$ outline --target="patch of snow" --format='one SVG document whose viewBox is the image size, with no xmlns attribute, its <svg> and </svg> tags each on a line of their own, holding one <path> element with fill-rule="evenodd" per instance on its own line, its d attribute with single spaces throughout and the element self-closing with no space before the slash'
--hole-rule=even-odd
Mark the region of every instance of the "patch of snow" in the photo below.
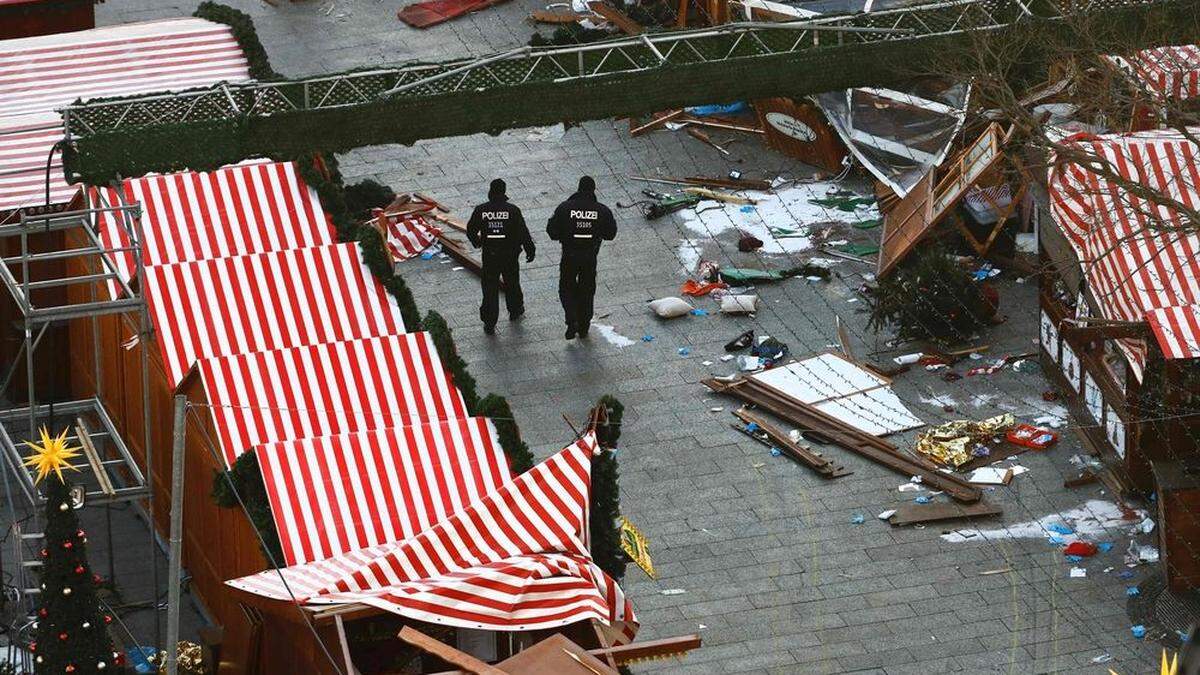
<svg viewBox="0 0 1200 675">
<path fill-rule="evenodd" d="M 597 332 L 602 337 L 608 342 L 619 348 L 623 348 L 635 344 L 635 341 L 616 332 L 613 326 L 596 323 L 590 324 Z"/>
<path fill-rule="evenodd" d="M 944 540 L 957 543 L 968 541 L 1012 539 L 1027 539 L 1046 538 L 1055 533 L 1048 528 L 1052 525 L 1064 525 L 1075 533 L 1063 536 L 1064 541 L 1069 542 L 1078 539 L 1091 539 L 1121 536 L 1130 526 L 1147 516 L 1146 511 L 1134 510 L 1136 520 L 1126 520 L 1120 508 L 1114 503 L 1102 500 L 1090 500 L 1076 508 L 1048 515 L 1034 521 L 1029 521 L 992 529 L 959 529 L 940 536 Z"/>
<path fill-rule="evenodd" d="M 697 240 L 689 239 L 683 239 L 680 242 L 677 252 L 677 259 L 681 262 L 683 274 L 690 275 L 695 271 L 702 255 L 700 244 Z"/>
<path fill-rule="evenodd" d="M 816 182 L 792 186 L 774 193 L 747 191 L 740 193 L 758 202 L 753 206 L 749 206 L 705 200 L 699 203 L 696 208 L 681 212 L 685 227 L 696 235 L 714 238 L 723 233 L 739 229 L 763 241 L 762 254 L 780 254 L 800 252 L 812 248 L 812 241 L 808 234 L 808 227 L 826 223 L 851 223 L 877 219 L 880 215 L 877 205 L 864 206 L 850 212 L 815 204 L 810 200 L 827 198 L 840 187 L 832 182 Z M 771 227 L 795 230 L 790 236 L 772 235 Z"/>
<path fill-rule="evenodd" d="M 958 401 L 952 396 L 948 394 L 940 394 L 932 396 L 920 396 L 921 403 L 934 407 L 940 408 L 944 408 L 948 406 L 956 408 L 959 407 Z"/>
</svg>

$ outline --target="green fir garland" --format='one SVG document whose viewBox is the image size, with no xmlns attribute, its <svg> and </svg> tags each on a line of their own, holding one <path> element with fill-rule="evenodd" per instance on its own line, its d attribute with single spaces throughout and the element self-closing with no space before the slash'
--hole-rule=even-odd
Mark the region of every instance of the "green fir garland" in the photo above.
<svg viewBox="0 0 1200 675">
<path fill-rule="evenodd" d="M 620 504 L 619 469 L 616 454 L 617 443 L 620 437 L 624 406 L 613 395 L 604 395 L 596 405 L 606 407 L 608 415 L 607 423 L 596 428 L 598 442 L 605 450 L 592 457 L 592 467 L 589 530 L 592 556 L 597 565 L 614 579 L 620 581 L 625 574 L 627 558 L 620 546 Z"/>
</svg>

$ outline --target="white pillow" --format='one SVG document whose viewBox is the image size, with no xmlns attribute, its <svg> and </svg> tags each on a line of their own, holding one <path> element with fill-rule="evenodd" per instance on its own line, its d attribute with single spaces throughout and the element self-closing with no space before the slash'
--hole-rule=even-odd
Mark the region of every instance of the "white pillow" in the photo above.
<svg viewBox="0 0 1200 675">
<path fill-rule="evenodd" d="M 694 309 L 692 305 L 678 297 L 664 297 L 648 303 L 651 310 L 657 315 L 662 318 L 674 318 L 688 314 Z"/>
<path fill-rule="evenodd" d="M 721 300 L 720 312 L 733 314 L 746 313 L 753 313 L 757 311 L 758 299 L 758 295 L 726 295 Z"/>
</svg>

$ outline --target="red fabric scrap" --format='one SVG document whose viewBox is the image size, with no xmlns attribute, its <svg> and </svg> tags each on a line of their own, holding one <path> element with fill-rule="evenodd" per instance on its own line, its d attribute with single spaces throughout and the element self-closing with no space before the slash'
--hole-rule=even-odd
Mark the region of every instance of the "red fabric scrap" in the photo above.
<svg viewBox="0 0 1200 675">
<path fill-rule="evenodd" d="M 398 13 L 398 18 L 409 25 L 418 28 L 425 28 L 445 22 L 471 12 L 477 11 L 505 1 L 506 0 L 429 0 L 405 6 Z"/>
<path fill-rule="evenodd" d="M 689 279 L 681 286 L 681 292 L 686 295 L 697 297 L 706 295 L 715 290 L 728 288 L 728 284 L 724 282 L 699 282 Z"/>
<path fill-rule="evenodd" d="M 1095 544 L 1085 541 L 1074 541 L 1067 545 L 1063 551 L 1065 555 L 1071 555 L 1083 557 L 1089 557 L 1094 555 L 1099 551 Z"/>
</svg>

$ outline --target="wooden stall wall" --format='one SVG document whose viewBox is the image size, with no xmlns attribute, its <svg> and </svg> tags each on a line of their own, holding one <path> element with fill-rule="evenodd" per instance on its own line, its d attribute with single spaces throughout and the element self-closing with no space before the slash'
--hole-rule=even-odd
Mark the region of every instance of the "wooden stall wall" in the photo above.
<svg viewBox="0 0 1200 675">
<path fill-rule="evenodd" d="M 129 339 L 136 335 L 137 314 L 103 316 L 72 321 L 69 326 L 70 346 L 68 359 L 73 398 L 93 397 L 99 387 L 105 406 L 134 457 L 145 472 L 145 431 L 148 427 L 153 466 L 148 476 L 154 493 L 153 518 L 160 537 L 168 538 L 173 430 L 173 399 L 175 392 L 169 387 L 158 343 L 152 338 L 130 346 Z M 245 672 L 251 626 L 223 581 L 260 571 L 267 566 L 253 528 L 240 509 L 219 508 L 212 498 L 213 476 L 225 468 L 219 450 L 208 446 L 216 438 L 202 385 L 196 376 L 182 382 L 180 390 L 195 407 L 188 413 L 186 430 L 183 535 L 183 564 L 191 578 L 190 589 L 214 622 L 223 628 L 222 672 Z M 141 350 L 148 350 L 149 421 L 143 411 Z M 90 297 L 87 286 L 71 290 L 74 303 Z M 85 274 L 82 261 L 70 261 L 68 273 Z M 99 378 L 97 382 L 94 330 L 99 332 Z M 281 652 L 296 652 L 296 642 L 279 642 Z M 292 633 L 291 640 L 299 640 L 302 636 Z"/>
</svg>

